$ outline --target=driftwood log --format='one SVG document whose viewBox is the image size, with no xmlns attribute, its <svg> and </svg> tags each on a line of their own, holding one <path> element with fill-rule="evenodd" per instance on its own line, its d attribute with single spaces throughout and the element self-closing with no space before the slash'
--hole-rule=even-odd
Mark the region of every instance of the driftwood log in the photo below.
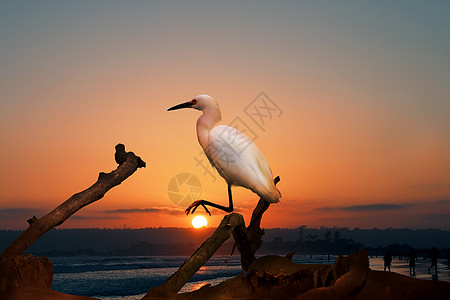
<svg viewBox="0 0 450 300">
<path fill-rule="evenodd" d="M 121 144 L 116 145 L 115 160 L 119 165 L 116 170 L 109 173 L 100 173 L 97 181 L 92 186 L 85 190 L 75 194 L 48 214 L 39 219 L 34 216 L 27 221 L 30 225 L 26 231 L 25 231 L 4 250 L 0 257 L 15 255 L 20 255 L 41 236 L 54 227 L 60 225 L 72 215 L 83 207 L 92 203 L 102 198 L 106 192 L 115 186 L 119 185 L 123 181 L 131 175 L 139 168 L 145 167 L 146 163 L 132 152 L 125 152 L 125 146 Z"/>
<path fill-rule="evenodd" d="M 236 213 L 232 213 L 225 216 L 216 230 L 211 237 L 204 242 L 189 259 L 185 261 L 181 267 L 159 287 L 151 288 L 147 294 L 143 299 L 160 298 L 169 297 L 179 292 L 185 284 L 214 254 L 225 241 L 227 241 L 232 233 L 238 249 L 241 254 L 241 266 L 246 271 L 255 259 L 255 254 L 262 242 L 261 240 L 264 230 L 260 228 L 260 223 L 263 214 L 271 204 L 260 198 L 257 206 L 253 212 L 250 224 L 246 229 L 242 215 Z M 276 177 L 273 182 L 276 184 L 280 181 L 280 177 Z"/>
<path fill-rule="evenodd" d="M 185 261 L 181 267 L 168 279 L 161 286 L 150 289 L 147 295 L 142 299 L 148 299 L 154 297 L 165 297 L 171 294 L 176 294 L 184 285 L 213 255 L 219 248 L 230 236 L 234 228 L 244 222 L 242 215 L 234 213 L 232 213 L 225 216 L 218 227 L 210 238 L 207 239 L 195 252 L 189 259 Z"/>
</svg>

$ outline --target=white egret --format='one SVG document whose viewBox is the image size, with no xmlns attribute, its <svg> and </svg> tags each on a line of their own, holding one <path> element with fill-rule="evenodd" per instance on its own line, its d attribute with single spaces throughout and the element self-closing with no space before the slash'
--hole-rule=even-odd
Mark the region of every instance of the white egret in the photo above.
<svg viewBox="0 0 450 300">
<path fill-rule="evenodd" d="M 224 178 L 228 185 L 229 206 L 227 207 L 203 200 L 199 200 L 192 203 L 186 210 L 187 215 L 192 210 L 192 214 L 201 205 L 211 215 L 206 206 L 206 205 L 220 209 L 229 212 L 233 212 L 233 203 L 232 199 L 231 186 L 239 186 L 247 188 L 251 190 L 267 202 L 272 203 L 278 202 L 281 197 L 281 194 L 274 184 L 271 170 L 265 158 L 254 142 L 247 136 L 240 131 L 230 126 L 222 125 L 215 126 L 221 119 L 221 115 L 219 107 L 216 101 L 211 97 L 207 95 L 198 95 L 192 100 L 169 108 L 168 111 L 184 108 L 191 108 L 199 110 L 204 113 L 198 118 L 196 126 L 198 140 L 212 166 L 217 169 L 218 173 Z"/>
</svg>

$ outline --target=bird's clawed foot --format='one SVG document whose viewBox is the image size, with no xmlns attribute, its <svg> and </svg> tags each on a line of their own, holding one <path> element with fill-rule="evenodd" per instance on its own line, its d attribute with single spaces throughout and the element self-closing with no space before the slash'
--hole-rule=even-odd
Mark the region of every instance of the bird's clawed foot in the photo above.
<svg viewBox="0 0 450 300">
<path fill-rule="evenodd" d="M 199 201 L 194 201 L 185 211 L 187 216 L 191 212 L 192 214 L 193 214 L 197 208 L 200 204 L 211 217 L 211 214 L 204 204 L 204 200 L 197 200 Z M 191 211 L 191 210 L 192 208 L 192 212 Z"/>
</svg>

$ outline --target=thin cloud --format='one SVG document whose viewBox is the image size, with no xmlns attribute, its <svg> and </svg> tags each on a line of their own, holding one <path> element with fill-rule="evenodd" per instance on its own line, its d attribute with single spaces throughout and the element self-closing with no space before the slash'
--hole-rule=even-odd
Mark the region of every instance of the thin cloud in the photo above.
<svg viewBox="0 0 450 300">
<path fill-rule="evenodd" d="M 417 184 L 408 186 L 409 188 L 420 189 L 436 190 L 441 189 L 441 190 L 445 189 L 449 189 L 450 185 L 448 182 L 433 182 L 435 183 L 430 183 L 418 185 Z"/>
<path fill-rule="evenodd" d="M 434 203 L 439 204 L 450 205 L 450 199 L 441 199 L 443 200 L 439 200 Z"/>
<path fill-rule="evenodd" d="M 320 211 L 332 211 L 336 210 L 353 212 L 372 211 L 378 211 L 395 210 L 399 210 L 407 208 L 411 206 L 411 204 L 391 204 L 382 203 L 378 204 L 372 204 L 360 205 L 348 206 L 324 207 L 320 207 L 315 209 L 315 210 Z"/>
<path fill-rule="evenodd" d="M 39 215 L 43 214 L 41 209 L 31 208 L 6 208 L 4 209 L 0 209 L 0 219 L 9 219 L 24 218 L 28 218 L 33 216 L 34 215 Z"/>
<path fill-rule="evenodd" d="M 172 215 L 179 215 L 184 213 L 184 209 L 178 208 L 159 207 L 155 208 L 141 208 L 121 209 L 105 210 L 104 213 L 109 214 L 123 214 L 142 213 L 154 213 Z"/>
<path fill-rule="evenodd" d="M 98 219 L 105 220 L 111 220 L 124 219 L 124 217 L 120 216 L 106 216 L 102 215 L 90 216 L 79 216 L 75 215 L 70 217 L 71 220 L 100 220 Z"/>
<path fill-rule="evenodd" d="M 437 220 L 450 220 L 450 213 L 439 213 L 435 214 L 429 214 L 424 216 L 424 218 L 428 219 Z"/>
</svg>

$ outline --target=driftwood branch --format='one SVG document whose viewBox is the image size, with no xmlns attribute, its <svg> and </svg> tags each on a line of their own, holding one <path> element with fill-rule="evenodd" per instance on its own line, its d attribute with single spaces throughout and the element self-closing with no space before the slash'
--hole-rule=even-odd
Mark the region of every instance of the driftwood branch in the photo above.
<svg viewBox="0 0 450 300">
<path fill-rule="evenodd" d="M 177 293 L 185 284 L 214 254 L 225 241 L 227 241 L 232 233 L 241 255 L 241 260 L 242 268 L 247 271 L 251 263 L 256 259 L 255 254 L 262 242 L 261 239 L 264 232 L 260 227 L 260 223 L 263 214 L 271 204 L 262 199 L 260 199 L 252 215 L 250 225 L 246 228 L 242 215 L 236 213 L 232 213 L 225 216 L 216 230 L 210 238 L 205 241 L 187 261 L 169 278 L 160 286 L 151 288 L 147 294 L 143 299 L 160 298 L 165 298 Z M 279 177 L 275 177 L 274 182 L 276 184 L 280 181 Z"/>
<path fill-rule="evenodd" d="M 404 291 L 398 292 L 397 290 L 402 284 L 391 282 L 387 277 L 380 279 L 377 284 L 370 283 L 370 272 L 367 251 L 361 250 L 346 257 L 340 256 L 333 265 L 321 264 L 296 264 L 287 258 L 275 255 L 269 255 L 256 259 L 246 274 L 242 273 L 215 286 L 205 286 L 193 292 L 184 293 L 173 299 L 266 299 L 327 300 L 342 300 L 351 299 L 355 300 L 386 299 L 448 299 L 444 297 L 414 297 L 414 292 L 406 297 Z M 382 275 L 392 274 L 388 272 L 378 272 Z M 363 293 L 366 286 L 370 292 Z M 389 282 L 392 287 L 386 287 Z"/>
<path fill-rule="evenodd" d="M 139 168 L 145 167 L 146 163 L 132 152 L 125 152 L 125 146 L 119 143 L 116 147 L 115 160 L 119 165 L 117 169 L 109 173 L 100 172 L 97 182 L 87 189 L 74 195 L 42 218 L 38 219 L 34 216 L 28 220 L 29 226 L 27 230 L 22 233 L 19 237 L 8 246 L 0 256 L 17 255 L 21 254 L 41 236 L 52 228 L 61 224 L 76 212 L 85 206 L 90 204 L 102 198 L 106 192 L 115 186 L 119 185 L 123 181 L 131 175 Z"/>
<path fill-rule="evenodd" d="M 262 237 L 264 234 L 264 230 L 260 228 L 261 219 L 264 213 L 269 207 L 270 203 L 261 198 L 260 198 L 258 203 L 252 214 L 251 220 L 249 225 L 246 229 L 245 224 L 238 226 L 233 231 L 233 236 L 236 243 L 234 243 L 241 255 L 241 264 L 244 271 L 247 271 L 249 267 L 253 262 L 256 259 L 255 254 L 260 247 L 262 243 Z M 280 178 L 277 176 L 274 180 L 275 186 L 280 180 Z M 234 246 L 233 248 L 232 255 L 234 251 Z"/>
</svg>

